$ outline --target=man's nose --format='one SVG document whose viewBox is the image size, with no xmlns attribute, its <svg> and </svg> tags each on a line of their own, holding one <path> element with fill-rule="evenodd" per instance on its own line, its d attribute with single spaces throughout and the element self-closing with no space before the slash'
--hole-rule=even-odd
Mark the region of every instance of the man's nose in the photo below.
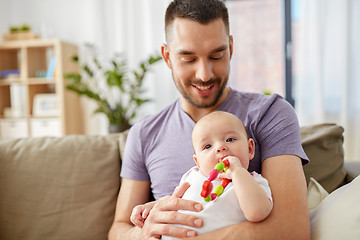
<svg viewBox="0 0 360 240">
<path fill-rule="evenodd" d="M 205 82 L 208 81 L 213 78 L 212 63 L 206 60 L 202 60 L 204 61 L 199 61 L 199 63 L 197 67 L 196 74 L 196 78 L 201 80 Z"/>
</svg>

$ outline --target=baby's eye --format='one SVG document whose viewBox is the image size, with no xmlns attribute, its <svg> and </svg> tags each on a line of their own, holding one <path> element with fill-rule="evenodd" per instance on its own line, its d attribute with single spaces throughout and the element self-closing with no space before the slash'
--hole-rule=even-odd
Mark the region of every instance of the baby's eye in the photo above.
<svg viewBox="0 0 360 240">
<path fill-rule="evenodd" d="M 207 149 L 211 148 L 211 144 L 208 144 L 203 147 L 204 150 Z"/>
<path fill-rule="evenodd" d="M 227 137 L 226 142 L 232 142 L 236 140 L 235 138 L 228 138 Z"/>
</svg>

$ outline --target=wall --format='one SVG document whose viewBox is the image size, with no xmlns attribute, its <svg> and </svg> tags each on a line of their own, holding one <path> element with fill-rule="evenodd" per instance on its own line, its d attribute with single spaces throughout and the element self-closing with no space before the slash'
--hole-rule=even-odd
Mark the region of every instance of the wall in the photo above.
<svg viewBox="0 0 360 240">
<path fill-rule="evenodd" d="M 11 0 L 1 0 L 0 3 L 0 29 L 1 39 L 2 37 L 2 33 L 6 32 L 8 31 L 8 27 L 10 23 L 11 17 Z"/>
</svg>

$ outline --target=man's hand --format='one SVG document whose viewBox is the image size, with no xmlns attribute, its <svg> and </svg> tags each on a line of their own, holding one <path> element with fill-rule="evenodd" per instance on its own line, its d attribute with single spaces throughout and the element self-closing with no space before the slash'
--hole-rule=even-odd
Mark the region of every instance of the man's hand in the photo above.
<svg viewBox="0 0 360 240">
<path fill-rule="evenodd" d="M 180 238 L 191 237 L 196 236 L 197 233 L 193 230 L 186 228 L 175 226 L 170 224 L 177 224 L 189 226 L 197 228 L 202 226 L 203 222 L 202 219 L 194 216 L 181 213 L 178 212 L 178 210 L 186 210 L 198 212 L 203 209 L 202 205 L 197 202 L 183 199 L 181 198 L 185 192 L 189 187 L 189 183 L 185 183 L 178 187 L 171 196 L 167 196 L 162 198 L 158 200 L 152 209 L 143 226 L 142 231 L 144 239 L 160 239 L 161 235 L 165 235 Z"/>
</svg>

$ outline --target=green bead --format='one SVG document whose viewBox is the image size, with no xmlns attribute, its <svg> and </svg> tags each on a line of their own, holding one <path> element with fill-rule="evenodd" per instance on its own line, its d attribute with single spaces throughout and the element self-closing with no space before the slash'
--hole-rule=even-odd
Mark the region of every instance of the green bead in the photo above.
<svg viewBox="0 0 360 240">
<path fill-rule="evenodd" d="M 219 196 L 223 193 L 224 187 L 221 185 L 220 185 L 216 187 L 214 191 L 214 193 L 218 196 Z"/>
<path fill-rule="evenodd" d="M 211 200 L 211 196 L 210 195 L 207 197 L 203 199 L 207 202 L 210 202 Z"/>
<path fill-rule="evenodd" d="M 215 169 L 216 169 L 220 172 L 222 172 L 224 170 L 225 166 L 226 165 L 222 162 L 220 162 L 216 164 Z"/>
</svg>

